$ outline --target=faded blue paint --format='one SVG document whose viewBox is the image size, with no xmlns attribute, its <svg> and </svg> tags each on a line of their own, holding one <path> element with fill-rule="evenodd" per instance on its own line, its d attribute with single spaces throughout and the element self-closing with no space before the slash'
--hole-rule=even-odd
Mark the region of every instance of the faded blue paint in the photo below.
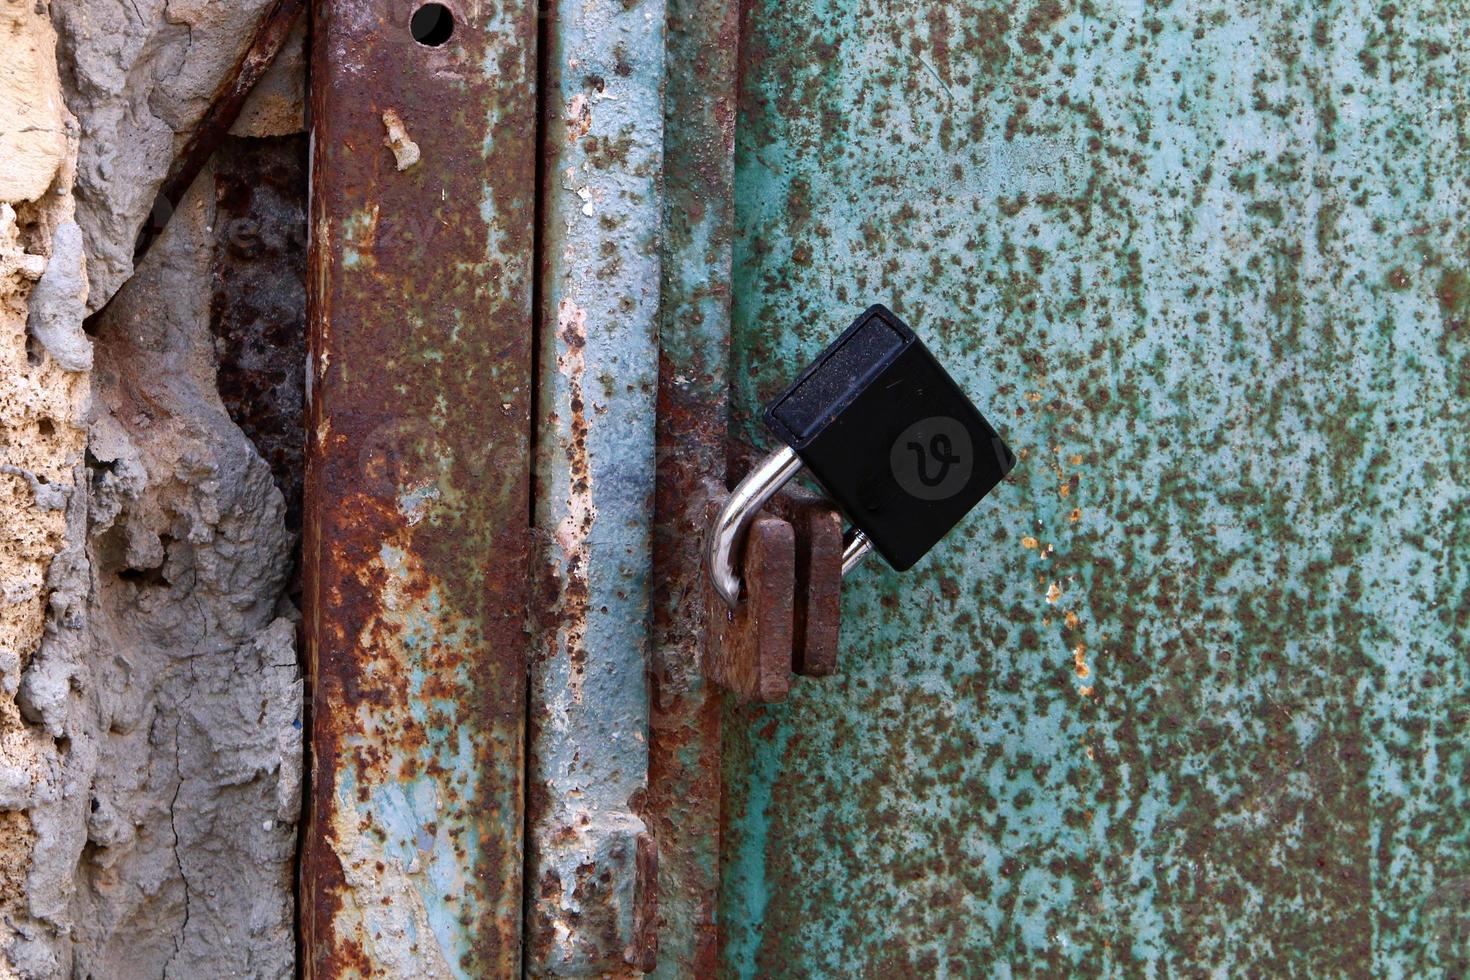
<svg viewBox="0 0 1470 980">
<path fill-rule="evenodd" d="M 536 515 L 542 562 L 555 587 L 534 614 L 539 624 L 531 675 L 530 851 L 526 971 L 531 975 L 598 975 L 628 972 L 627 951 L 637 945 L 637 842 L 647 829 L 636 808 L 648 785 L 647 670 L 660 263 L 657 246 L 661 218 L 662 102 L 664 7 L 658 0 L 567 0 L 554 6 L 550 22 L 543 144 L 542 319 Z"/>
<path fill-rule="evenodd" d="M 481 786 L 473 731 L 457 723 L 463 707 L 447 693 L 444 677 L 431 667 L 437 651 L 465 648 L 474 642 L 474 631 L 455 621 L 452 604 L 438 583 L 425 583 L 412 554 L 397 544 L 382 542 L 372 576 L 380 576 L 379 612 L 362 627 L 363 644 L 388 631 L 396 638 L 394 663 L 375 661 L 363 666 L 362 684 L 396 685 L 406 680 L 403 704 L 407 719 L 373 720 L 370 706 L 358 705 L 359 732 L 345 741 L 350 750 L 371 753 L 394 732 L 421 732 L 422 742 L 390 766 L 368 772 L 347 768 L 338 774 L 334 795 L 342 811 L 373 814 L 370 821 L 342 820 L 336 827 L 334 850 L 348 873 L 349 886 L 367 886 L 359 876 L 370 873 L 376 892 L 393 900 L 361 903 L 353 909 L 354 928 L 365 940 L 371 961 L 404 971 L 423 970 L 445 976 L 468 976 L 461 965 L 472 955 L 474 937 L 465 930 L 461 908 L 469 885 L 463 810 L 459 800 L 474 799 Z M 419 496 L 437 502 L 439 493 Z"/>
<path fill-rule="evenodd" d="M 1470 962 L 1470 831 L 1463 678 L 1470 667 L 1470 514 L 1464 466 L 1470 457 L 1469 49 L 1461 4 L 1128 4 L 760 2 L 751 7 L 742 41 L 747 66 L 737 131 L 733 386 L 738 434 L 771 445 L 754 420 L 760 406 L 869 301 L 887 302 L 915 327 L 1023 457 L 1015 473 L 929 558 L 903 577 L 870 560 L 845 586 L 841 676 L 797 682 L 786 705 L 727 710 L 723 970 L 734 976 L 977 975 L 1040 972 L 1167 975 L 1190 971 L 1453 976 Z"/>
</svg>

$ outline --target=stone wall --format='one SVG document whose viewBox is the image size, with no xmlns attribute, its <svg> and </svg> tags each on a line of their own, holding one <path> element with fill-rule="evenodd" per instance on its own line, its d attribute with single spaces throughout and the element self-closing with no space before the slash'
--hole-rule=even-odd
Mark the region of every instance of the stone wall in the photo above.
<svg viewBox="0 0 1470 980">
<path fill-rule="evenodd" d="M 301 778 L 302 694 L 290 590 L 295 542 L 281 488 L 295 482 L 273 472 L 219 395 L 219 344 L 211 325 L 219 275 L 216 182 L 206 169 L 136 270 L 132 248 L 172 160 L 238 58 L 265 3 L 162 0 L 0 0 L 6 57 L 0 63 L 0 655 L 0 977 L 280 977 L 294 974 L 293 873 Z M 276 136 L 301 129 L 301 31 L 244 114 L 236 133 Z"/>
</svg>

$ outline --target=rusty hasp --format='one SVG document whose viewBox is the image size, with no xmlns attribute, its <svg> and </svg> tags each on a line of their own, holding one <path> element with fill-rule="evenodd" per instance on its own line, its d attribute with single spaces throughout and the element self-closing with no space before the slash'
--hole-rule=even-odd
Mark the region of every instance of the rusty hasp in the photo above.
<svg viewBox="0 0 1470 980">
<path fill-rule="evenodd" d="M 839 627 L 843 550 L 842 516 L 826 499 L 792 487 L 777 494 L 749 525 L 739 565 L 744 588 L 733 610 L 709 581 L 705 580 L 707 628 L 704 668 L 707 678 L 743 699 L 770 702 L 785 700 L 790 688 L 790 673 L 820 677 L 835 673 Z M 707 525 L 714 522 L 730 496 L 718 487 L 708 495 Z"/>
<path fill-rule="evenodd" d="M 305 976 L 483 977 L 517 975 L 521 968 L 525 714 L 529 564 L 532 265 L 535 195 L 536 23 L 533 3 L 446 0 L 453 30 L 438 47 L 415 42 L 408 5 L 341 0 L 314 6 L 312 71 L 313 149 L 309 302 L 309 395 L 304 557 L 305 630 L 312 687 L 310 825 L 303 841 L 301 902 Z M 406 163 L 407 142 L 420 150 Z"/>
<path fill-rule="evenodd" d="M 742 567 L 747 588 L 738 606 L 731 610 L 713 588 L 706 588 L 707 634 L 704 663 L 706 677 L 742 699 L 769 702 L 783 701 L 789 692 L 792 665 L 795 591 L 795 534 L 791 525 L 778 518 L 761 514 L 748 528 Z M 723 502 L 717 496 L 708 510 L 712 520 Z"/>
<path fill-rule="evenodd" d="M 795 537 L 795 592 L 792 667 L 795 673 L 806 676 L 826 676 L 836 673 L 844 544 L 842 515 L 823 498 L 796 490 L 789 490 L 776 496 L 771 503 L 772 510 L 792 526 Z"/>
</svg>

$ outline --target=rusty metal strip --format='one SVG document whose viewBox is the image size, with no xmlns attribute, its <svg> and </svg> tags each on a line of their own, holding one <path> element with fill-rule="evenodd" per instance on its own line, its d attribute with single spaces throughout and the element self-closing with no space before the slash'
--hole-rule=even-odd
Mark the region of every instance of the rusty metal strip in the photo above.
<svg viewBox="0 0 1470 980">
<path fill-rule="evenodd" d="M 720 696 L 702 677 L 698 663 L 705 629 L 701 553 L 706 487 L 726 478 L 727 372 L 729 350 L 734 104 L 740 5 L 716 0 L 669 0 L 665 110 L 665 199 L 655 515 L 650 784 L 645 816 L 659 841 L 659 977 L 713 976 L 717 953 L 715 910 L 720 832 Z"/>
<path fill-rule="evenodd" d="M 525 679 L 531 365 L 531 259 L 534 226 L 536 33 L 533 3 L 448 0 L 455 32 L 443 47 L 421 47 L 409 35 L 410 5 L 337 0 L 315 7 L 308 465 L 305 522 L 305 630 L 313 691 L 311 737 L 314 777 L 301 874 L 307 976 L 473 977 L 515 975 L 520 969 Z"/>
<path fill-rule="evenodd" d="M 658 244 L 663 136 L 664 10 L 662 0 L 565 0 L 548 11 L 544 91 L 542 321 L 537 454 L 538 577 L 547 583 L 531 676 L 527 971 L 529 975 L 624 975 L 652 968 L 655 887 L 639 874 L 655 872 L 651 838 L 638 811 L 647 789 L 648 739 L 647 665 L 660 267 Z"/>
</svg>

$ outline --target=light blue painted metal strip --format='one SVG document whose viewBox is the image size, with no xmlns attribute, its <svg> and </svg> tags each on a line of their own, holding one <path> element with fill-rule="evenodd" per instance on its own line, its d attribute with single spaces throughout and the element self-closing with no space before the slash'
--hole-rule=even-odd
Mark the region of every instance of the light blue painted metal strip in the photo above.
<svg viewBox="0 0 1470 980">
<path fill-rule="evenodd" d="M 639 850 L 651 844 L 638 808 L 648 782 L 647 670 L 660 263 L 658 247 L 663 128 L 664 6 L 660 0 L 569 0 L 555 5 L 549 21 L 543 155 L 542 323 L 536 517 L 542 556 L 550 581 L 531 673 L 531 746 L 527 972 L 532 975 L 598 975 L 626 973 L 646 958 L 647 919 L 637 907 L 644 890 L 638 879 Z"/>
</svg>

